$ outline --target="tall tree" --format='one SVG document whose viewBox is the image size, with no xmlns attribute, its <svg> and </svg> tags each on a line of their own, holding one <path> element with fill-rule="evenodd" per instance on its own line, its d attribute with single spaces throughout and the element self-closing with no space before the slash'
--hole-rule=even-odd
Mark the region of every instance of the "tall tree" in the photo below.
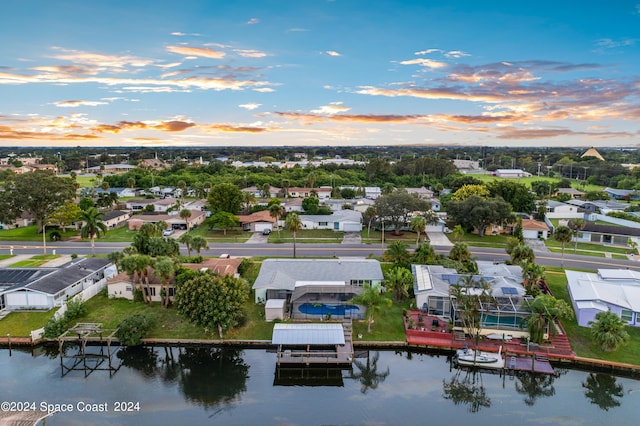
<svg viewBox="0 0 640 426">
<path fill-rule="evenodd" d="M 193 235 L 189 232 L 185 232 L 178 238 L 178 242 L 181 243 L 185 244 L 186 248 L 187 248 L 188 256 L 191 256 L 191 244 L 193 239 Z"/>
<path fill-rule="evenodd" d="M 186 209 L 181 209 L 179 213 L 180 218 L 184 220 L 186 224 L 187 228 L 187 233 L 190 229 L 190 223 L 189 219 L 191 218 L 192 214 L 191 210 L 184 208 Z"/>
<path fill-rule="evenodd" d="M 464 228 L 470 229 L 474 228 L 478 230 L 478 235 L 482 238 L 485 234 L 486 228 L 491 225 L 505 225 L 513 222 L 515 218 L 510 205 L 499 197 L 487 199 L 473 195 L 462 201 L 450 201 L 447 206 L 447 210 L 451 218 Z"/>
<path fill-rule="evenodd" d="M 225 236 L 228 229 L 237 226 L 239 222 L 238 216 L 228 212 L 224 211 L 219 211 L 211 215 L 212 216 L 207 219 L 207 223 L 213 228 L 217 228 L 222 229 Z"/>
<path fill-rule="evenodd" d="M 102 234 L 106 233 L 108 228 L 103 221 L 104 215 L 105 214 L 94 207 L 92 207 L 87 210 L 80 213 L 79 218 L 83 223 L 81 230 L 81 234 L 82 238 L 90 238 L 92 253 L 95 255 L 95 237 L 99 238 Z"/>
<path fill-rule="evenodd" d="M 17 218 L 24 212 L 31 214 L 36 221 L 41 233 L 43 221 L 46 218 L 60 206 L 73 200 L 76 194 L 75 182 L 71 178 L 56 176 L 51 170 L 37 170 L 19 175 L 13 174 L 7 176 L 3 185 L 0 189 L 0 221 L 9 222 Z"/>
<path fill-rule="evenodd" d="M 208 204 L 211 211 L 214 212 L 223 211 L 236 215 L 241 211 L 243 200 L 243 193 L 236 185 L 229 183 L 218 183 L 210 189 L 208 197 Z"/>
<path fill-rule="evenodd" d="M 302 228 L 303 224 L 296 212 L 290 212 L 287 216 L 285 222 L 286 228 L 292 233 L 293 237 L 293 257 L 296 258 L 296 240 L 297 232 Z"/>
<path fill-rule="evenodd" d="M 116 267 L 117 272 L 120 272 L 121 268 L 121 263 L 123 259 L 126 256 L 120 251 L 113 251 L 109 253 L 108 253 L 107 257 L 110 262 Z"/>
<path fill-rule="evenodd" d="M 174 274 L 175 274 L 176 268 L 175 262 L 171 259 L 167 257 L 159 257 L 153 262 L 153 267 L 155 275 L 159 277 L 161 281 L 161 287 L 162 307 L 168 308 L 170 301 L 169 283 Z"/>
<path fill-rule="evenodd" d="M 194 236 L 191 243 L 193 249 L 196 251 L 198 256 L 202 255 L 201 254 L 201 250 L 205 249 L 209 249 L 209 248 L 208 244 L 205 238 L 201 236 Z"/>
<path fill-rule="evenodd" d="M 377 211 L 378 215 L 381 220 L 389 222 L 393 225 L 395 234 L 400 234 L 400 228 L 406 224 L 411 213 L 418 212 L 425 212 L 431 208 L 430 202 L 418 197 L 414 194 L 410 194 L 403 190 L 395 190 L 388 194 L 378 197 L 375 202 L 375 207 Z"/>
<path fill-rule="evenodd" d="M 377 211 L 375 207 L 373 206 L 369 206 L 365 211 L 363 214 L 363 219 L 367 225 L 367 236 L 369 237 L 370 233 L 371 225 L 373 222 L 377 217 Z"/>
<path fill-rule="evenodd" d="M 425 232 L 425 230 L 427 222 L 425 217 L 420 215 L 412 218 L 410 224 L 410 229 L 417 233 L 416 245 L 419 244 L 420 240 L 420 236 L 422 232 Z"/>
<path fill-rule="evenodd" d="M 436 254 L 435 250 L 429 242 L 421 242 L 416 248 L 413 254 L 412 263 L 421 264 L 434 264 L 436 261 Z"/>
<path fill-rule="evenodd" d="M 500 197 L 505 201 L 511 205 L 513 210 L 517 212 L 532 213 L 535 208 L 535 197 L 527 185 L 522 184 L 515 181 L 501 179 L 503 180 L 495 180 L 487 185 L 492 197 Z"/>
<path fill-rule="evenodd" d="M 387 289 L 391 289 L 394 295 L 394 299 L 398 301 L 402 301 L 409 297 L 409 291 L 410 287 L 413 283 L 413 276 L 410 270 L 404 267 L 394 267 L 385 274 L 384 284 Z"/>
<path fill-rule="evenodd" d="M 523 244 L 519 244 L 513 248 L 510 254 L 511 258 L 513 264 L 517 265 L 521 265 L 525 262 L 533 263 L 535 259 L 535 255 L 532 248 L 528 246 Z"/>
<path fill-rule="evenodd" d="M 63 232 L 65 232 L 67 227 L 68 227 L 79 219 L 81 211 L 80 207 L 75 203 L 65 203 L 57 208 L 57 209 L 48 216 L 49 222 L 56 223 L 62 227 Z"/>
<path fill-rule="evenodd" d="M 555 230 L 553 236 L 555 240 L 561 243 L 562 247 L 561 264 L 561 268 L 563 268 L 565 248 L 566 243 L 570 242 L 573 236 L 572 232 L 570 228 L 566 226 L 558 226 Z"/>
<path fill-rule="evenodd" d="M 348 302 L 366 307 L 367 323 L 368 323 L 367 332 L 371 333 L 371 325 L 373 324 L 375 316 L 385 308 L 392 306 L 392 301 L 383 294 L 380 285 L 373 285 L 365 284 L 363 288 L 363 292 L 349 300 Z"/>
<path fill-rule="evenodd" d="M 574 253 L 577 252 L 578 237 L 580 233 L 586 226 L 587 222 L 584 219 L 577 218 L 569 220 L 568 225 L 572 232 L 572 237 L 574 240 Z"/>
<path fill-rule="evenodd" d="M 284 214 L 285 210 L 283 206 L 282 206 L 278 203 L 274 203 L 269 206 L 269 213 L 270 217 L 274 218 L 276 227 L 279 233 L 280 229 L 278 222 L 279 218 Z"/>
<path fill-rule="evenodd" d="M 450 259 L 455 260 L 461 262 L 467 262 L 471 260 L 471 253 L 467 244 L 465 243 L 455 243 L 450 250 L 449 257 Z"/>
<path fill-rule="evenodd" d="M 549 295 L 538 295 L 530 304 L 529 308 L 531 313 L 526 319 L 526 323 L 529 333 L 531 341 L 537 343 L 542 343 L 545 334 L 549 335 L 555 333 L 556 329 L 552 324 L 555 320 L 569 319 L 573 317 L 573 309 L 564 301 Z"/>
</svg>

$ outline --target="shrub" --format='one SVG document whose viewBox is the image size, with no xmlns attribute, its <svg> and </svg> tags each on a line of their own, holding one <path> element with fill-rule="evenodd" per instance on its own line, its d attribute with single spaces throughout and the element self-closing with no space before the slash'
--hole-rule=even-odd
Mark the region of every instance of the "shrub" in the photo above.
<svg viewBox="0 0 640 426">
<path fill-rule="evenodd" d="M 52 318 L 45 324 L 44 329 L 44 338 L 56 338 L 63 334 L 67 327 L 67 320 L 63 317 L 57 320 Z"/>
<path fill-rule="evenodd" d="M 55 230 L 49 233 L 49 237 L 50 241 L 60 241 L 62 237 L 62 235 L 59 231 Z"/>
<path fill-rule="evenodd" d="M 121 344 L 128 346 L 136 346 L 140 345 L 143 338 L 147 337 L 153 325 L 153 321 L 142 314 L 135 314 L 123 320 L 119 325 L 115 335 L 119 340 Z"/>
<path fill-rule="evenodd" d="M 78 258 L 78 254 L 74 253 L 73 253 L 70 255 L 71 259 L 76 259 Z"/>
<path fill-rule="evenodd" d="M 64 315 L 65 319 L 69 321 L 84 316 L 87 312 L 87 308 L 82 298 L 78 298 L 67 301 L 67 309 Z"/>
</svg>

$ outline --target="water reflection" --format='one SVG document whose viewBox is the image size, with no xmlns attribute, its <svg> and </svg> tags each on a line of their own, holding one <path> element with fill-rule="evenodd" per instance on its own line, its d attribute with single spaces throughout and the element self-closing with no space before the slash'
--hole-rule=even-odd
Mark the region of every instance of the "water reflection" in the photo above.
<svg viewBox="0 0 640 426">
<path fill-rule="evenodd" d="M 449 382 L 443 379 L 443 395 L 444 399 L 453 401 L 454 405 L 468 405 L 467 410 L 472 413 L 477 413 L 482 407 L 489 408 L 491 405 L 491 400 L 488 396 L 482 381 L 482 373 L 476 369 L 470 369 L 466 370 L 458 369 Z"/>
<path fill-rule="evenodd" d="M 118 352 L 118 357 L 122 359 L 123 365 L 140 372 L 147 378 L 159 378 L 166 383 L 177 382 L 180 389 L 188 401 L 208 408 L 222 404 L 227 404 L 237 399 L 240 394 L 246 391 L 246 381 L 248 377 L 249 366 L 242 357 L 242 350 L 238 349 L 209 347 L 169 347 L 159 348 L 137 347 L 127 347 Z"/>
<path fill-rule="evenodd" d="M 525 395 L 524 401 L 527 406 L 534 406 L 536 402 L 539 398 L 546 398 L 555 395 L 555 389 L 553 385 L 556 376 L 545 374 L 538 374 L 530 372 L 519 372 L 516 376 L 518 380 L 515 384 L 515 389 L 518 394 Z"/>
<path fill-rule="evenodd" d="M 590 373 L 586 380 L 582 383 L 582 387 L 586 389 L 585 396 L 589 399 L 591 403 L 596 405 L 601 409 L 607 411 L 611 408 L 620 406 L 621 404 L 617 398 L 621 398 L 624 394 L 622 385 L 617 383 L 616 377 L 605 374 L 597 373 Z"/>
<path fill-rule="evenodd" d="M 389 367 L 383 372 L 378 371 L 379 352 L 375 352 L 373 356 L 370 355 L 370 351 L 367 351 L 366 356 L 366 363 L 356 359 L 353 360 L 353 364 L 358 370 L 357 372 L 353 371 L 351 373 L 350 378 L 360 381 L 361 387 L 360 392 L 364 394 L 370 389 L 377 389 L 380 383 L 384 382 L 384 381 L 390 373 Z"/>
</svg>

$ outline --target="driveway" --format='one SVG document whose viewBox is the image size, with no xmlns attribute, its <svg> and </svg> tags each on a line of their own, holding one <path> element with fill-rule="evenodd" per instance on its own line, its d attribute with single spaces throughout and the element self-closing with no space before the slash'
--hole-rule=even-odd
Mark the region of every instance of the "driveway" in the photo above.
<svg viewBox="0 0 640 426">
<path fill-rule="evenodd" d="M 343 237 L 342 244 L 360 244 L 362 243 L 361 234 L 358 232 L 344 232 Z"/>
<path fill-rule="evenodd" d="M 427 232 L 427 235 L 429 239 L 432 246 L 438 246 L 451 247 L 454 245 L 453 244 L 443 232 Z"/>
<path fill-rule="evenodd" d="M 254 232 L 252 236 L 244 243 L 247 244 L 255 244 L 268 243 L 268 241 L 269 235 L 265 235 L 264 236 L 262 232 Z"/>
</svg>

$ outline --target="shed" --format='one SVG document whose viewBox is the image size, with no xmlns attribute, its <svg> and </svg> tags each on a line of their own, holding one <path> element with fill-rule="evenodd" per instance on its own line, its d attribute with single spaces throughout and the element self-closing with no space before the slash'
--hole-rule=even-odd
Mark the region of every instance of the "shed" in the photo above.
<svg viewBox="0 0 640 426">
<path fill-rule="evenodd" d="M 270 299 L 266 301 L 265 308 L 265 321 L 272 321 L 278 319 L 283 320 L 285 317 L 285 309 L 286 299 Z"/>
</svg>

